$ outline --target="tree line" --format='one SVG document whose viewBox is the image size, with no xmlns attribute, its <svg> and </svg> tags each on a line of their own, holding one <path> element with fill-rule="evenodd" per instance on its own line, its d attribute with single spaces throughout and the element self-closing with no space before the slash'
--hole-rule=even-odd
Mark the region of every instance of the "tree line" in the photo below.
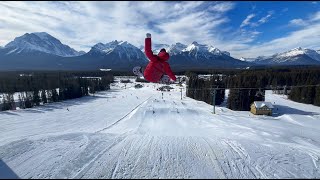
<svg viewBox="0 0 320 180">
<path fill-rule="evenodd" d="M 17 106 L 22 109 L 29 108 L 47 103 L 55 102 L 87 96 L 96 92 L 106 90 L 110 88 L 110 83 L 113 82 L 113 75 L 107 72 L 95 71 L 86 71 L 82 72 L 76 71 L 61 71 L 57 72 L 0 72 L 0 105 L 2 111 L 9 110 L 14 110 Z M 17 99 L 14 99 L 14 94 L 17 93 L 18 95 Z"/>
<path fill-rule="evenodd" d="M 222 82 L 219 77 L 215 76 L 212 76 L 207 79 L 201 78 L 199 77 L 195 74 L 190 74 L 187 86 L 186 92 L 186 96 L 197 100 L 203 101 L 209 104 L 213 104 L 215 101 L 215 105 L 219 105 L 224 101 L 225 95 L 225 91 L 224 86 Z M 213 87 L 220 88 L 214 91 L 213 92 Z M 212 99 L 215 97 L 215 100 Z"/>
<path fill-rule="evenodd" d="M 254 101 L 264 101 L 265 93 L 265 89 L 273 90 L 273 92 L 280 92 L 288 95 L 288 98 L 294 101 L 304 103 L 320 106 L 320 67 L 294 68 L 277 68 L 234 70 L 211 70 L 211 74 L 215 75 L 219 74 L 223 78 L 219 82 L 221 86 L 227 89 L 231 88 L 229 92 L 229 95 L 227 103 L 227 107 L 234 110 L 250 110 L 250 104 Z M 184 73 L 189 77 L 188 87 L 201 89 L 210 86 L 213 84 L 210 80 L 206 82 L 203 80 L 194 80 L 197 73 L 193 72 L 188 72 Z M 198 89 L 197 95 L 188 93 L 189 97 L 207 102 L 212 96 L 204 89 L 202 93 Z"/>
<path fill-rule="evenodd" d="M 292 88 L 288 97 L 290 99 L 294 101 L 302 103 L 311 104 L 318 106 L 320 106 L 320 84 L 319 86 L 301 87 L 292 87 Z"/>
</svg>

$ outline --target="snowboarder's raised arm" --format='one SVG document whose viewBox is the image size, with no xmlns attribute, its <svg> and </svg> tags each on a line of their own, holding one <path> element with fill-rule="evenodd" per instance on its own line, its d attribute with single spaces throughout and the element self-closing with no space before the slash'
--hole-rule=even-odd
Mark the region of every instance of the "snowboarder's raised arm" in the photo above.
<svg viewBox="0 0 320 180">
<path fill-rule="evenodd" d="M 145 53 L 148 58 L 152 61 L 156 61 L 158 60 L 156 55 L 153 54 L 151 47 L 151 34 L 149 33 L 146 34 L 145 43 Z"/>
</svg>

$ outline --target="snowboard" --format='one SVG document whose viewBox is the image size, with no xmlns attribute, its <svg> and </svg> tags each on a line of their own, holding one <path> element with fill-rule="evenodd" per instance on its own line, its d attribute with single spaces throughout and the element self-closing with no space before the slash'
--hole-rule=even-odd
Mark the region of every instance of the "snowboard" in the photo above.
<svg viewBox="0 0 320 180">
<path fill-rule="evenodd" d="M 137 77 L 141 79 L 145 79 L 144 76 L 143 71 L 141 66 L 137 66 L 133 68 L 133 72 Z M 164 74 L 161 78 L 158 83 L 162 84 L 166 84 L 170 83 L 170 79 L 168 75 Z"/>
</svg>

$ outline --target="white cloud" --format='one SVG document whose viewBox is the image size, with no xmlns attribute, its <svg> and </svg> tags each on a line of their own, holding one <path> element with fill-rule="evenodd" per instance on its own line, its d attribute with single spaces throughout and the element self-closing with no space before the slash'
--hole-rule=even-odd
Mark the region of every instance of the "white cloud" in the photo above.
<svg viewBox="0 0 320 180">
<path fill-rule="evenodd" d="M 296 46 L 307 47 L 315 47 L 320 48 L 317 44 L 320 40 L 319 31 L 320 33 L 320 11 L 314 14 L 305 20 L 293 20 L 292 23 L 298 23 L 303 21 L 308 22 L 311 26 L 301 26 L 302 29 L 296 31 L 286 36 L 256 45 L 255 41 L 257 36 L 264 33 L 253 29 L 240 28 L 236 31 L 226 24 L 230 21 L 226 15 L 228 11 L 231 11 L 236 5 L 231 2 L 203 2 L 193 1 L 179 2 L 175 1 L 159 2 L 153 1 L 117 2 L 105 1 L 107 2 L 65 1 L 57 2 L 53 1 L 45 2 L 33 2 L 11 1 L 9 2 L 0 2 L 0 46 L 3 46 L 16 37 L 28 32 L 46 32 L 59 39 L 63 43 L 68 45 L 77 50 L 83 50 L 88 51 L 90 47 L 99 42 L 105 43 L 114 40 L 125 40 L 138 47 L 144 43 L 145 34 L 148 32 L 152 33 L 154 43 L 172 44 L 178 42 L 189 44 L 194 41 L 212 45 L 222 50 L 229 51 L 233 57 L 254 57 L 260 55 L 266 55 L 275 53 L 276 51 L 287 50 Z M 242 23 L 240 27 L 253 27 L 254 23 L 261 24 L 268 22 L 272 16 L 272 12 L 269 13 L 255 22 L 251 21 L 256 15 L 250 13 Z"/>
<path fill-rule="evenodd" d="M 320 42 L 320 21 L 316 20 L 318 16 L 320 11 L 315 13 L 314 13 L 305 20 L 301 19 L 297 19 L 294 21 L 289 21 L 290 26 L 292 22 L 301 23 L 309 23 L 305 26 L 300 26 L 300 29 L 293 31 L 288 34 L 276 39 L 270 40 L 266 42 L 255 43 L 255 36 L 256 36 L 262 33 L 257 31 L 251 30 L 247 30 L 243 28 L 236 32 L 229 34 L 232 39 L 224 42 L 220 42 L 219 47 L 230 52 L 232 56 L 237 58 L 246 57 L 255 57 L 263 55 L 267 55 L 266 56 L 285 51 L 298 47 L 308 48 L 317 50 L 320 49 L 320 44 L 317 42 Z"/>
<path fill-rule="evenodd" d="M 237 47 L 241 47 L 236 49 L 235 50 L 235 45 L 233 45 L 234 47 L 229 47 L 230 49 L 229 50 L 233 51 L 233 55 L 237 57 L 256 57 L 262 55 L 273 55 L 273 54 L 289 50 L 300 46 L 300 47 L 316 49 L 320 49 L 320 45 L 316 42 L 320 42 L 320 23 L 312 25 L 308 26 L 307 26 L 303 29 L 295 31 L 286 36 L 272 40 L 269 42 L 263 43 L 259 45 L 250 46 L 246 44 L 240 43 L 239 43 Z"/>
<path fill-rule="evenodd" d="M 315 23 L 320 20 L 320 11 L 317 12 L 311 15 L 307 18 L 305 20 L 300 18 L 298 19 L 292 19 L 290 22 L 289 20 L 289 25 L 300 26 L 307 26 L 311 24 Z"/>
<path fill-rule="evenodd" d="M 320 11 L 319 11 L 313 15 L 310 19 L 310 21 L 313 21 L 311 22 L 315 21 L 319 21 L 320 19 Z"/>
<path fill-rule="evenodd" d="M 249 14 L 243 22 L 241 23 L 240 28 L 241 28 L 250 24 L 250 20 L 254 17 L 255 17 L 255 14 Z"/>
<path fill-rule="evenodd" d="M 301 19 L 294 19 L 289 22 L 291 26 L 292 25 L 299 26 L 304 26 L 308 24 L 307 22 Z"/>
<path fill-rule="evenodd" d="M 99 42 L 105 43 L 114 40 L 125 40 L 137 46 L 143 44 L 145 35 L 148 32 L 152 33 L 155 42 L 168 44 L 175 43 L 175 40 L 185 43 L 190 43 L 198 38 L 205 40 L 217 38 L 212 33 L 218 31 L 219 25 L 229 20 L 221 15 L 232 9 L 234 5 L 230 2 L 227 3 L 223 2 L 214 4 L 210 2 L 199 2 L 195 1 L 187 2 L 145 2 L 141 1 L 129 2 L 87 2 L 83 1 L 73 2 L 20 2 L 0 2 L 0 10 L 2 14 L 0 21 L 6 28 L 0 28 L 0 39 L 2 40 L 0 45 L 4 45 L 18 36 L 20 36 L 27 32 L 37 32 L 42 31 L 47 32 L 65 43 L 78 50 L 89 50 L 87 46 L 91 46 Z M 211 11 L 215 11 L 214 15 L 210 14 Z"/>
<path fill-rule="evenodd" d="M 255 14 L 251 14 L 247 16 L 245 20 L 244 20 L 240 26 L 240 28 L 242 28 L 246 26 L 257 27 L 267 22 L 268 22 L 268 21 L 271 17 L 273 13 L 273 11 L 269 11 L 267 15 L 261 18 L 256 22 L 250 22 L 250 20 L 256 16 Z"/>
<path fill-rule="evenodd" d="M 208 9 L 210 10 L 220 12 L 225 12 L 230 10 L 234 8 L 234 4 L 230 2 L 223 2 L 225 3 L 220 3 L 212 6 Z"/>
<path fill-rule="evenodd" d="M 271 16 L 273 14 L 268 14 L 268 15 L 260 19 L 258 22 L 260 24 L 266 23 Z"/>
</svg>

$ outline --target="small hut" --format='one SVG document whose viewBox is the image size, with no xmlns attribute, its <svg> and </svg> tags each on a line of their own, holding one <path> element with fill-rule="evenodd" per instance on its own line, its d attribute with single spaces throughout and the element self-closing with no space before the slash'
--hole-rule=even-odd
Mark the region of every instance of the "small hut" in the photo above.
<svg viewBox="0 0 320 180">
<path fill-rule="evenodd" d="M 267 115 L 271 116 L 272 115 L 272 111 L 274 107 L 273 106 L 271 102 L 258 101 L 254 101 L 251 105 L 251 111 L 250 109 L 251 113 L 252 113 L 256 115 Z"/>
</svg>

